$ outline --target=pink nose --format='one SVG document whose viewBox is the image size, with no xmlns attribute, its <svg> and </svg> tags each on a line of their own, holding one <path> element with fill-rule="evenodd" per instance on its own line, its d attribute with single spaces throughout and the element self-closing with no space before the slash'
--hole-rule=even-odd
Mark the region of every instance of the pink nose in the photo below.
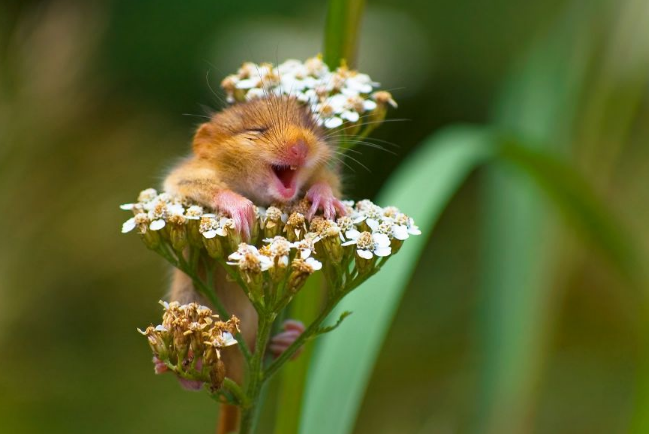
<svg viewBox="0 0 649 434">
<path fill-rule="evenodd" d="M 294 144 L 289 146 L 289 150 L 291 157 L 295 158 L 297 161 L 302 162 L 306 159 L 308 149 L 306 144 L 302 141 L 298 141 Z"/>
</svg>

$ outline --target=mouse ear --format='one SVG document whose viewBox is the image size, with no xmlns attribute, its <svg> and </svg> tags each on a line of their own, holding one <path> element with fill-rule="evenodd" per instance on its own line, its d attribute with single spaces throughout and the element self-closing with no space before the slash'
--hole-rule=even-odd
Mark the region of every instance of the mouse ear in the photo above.
<svg viewBox="0 0 649 434">
<path fill-rule="evenodd" d="M 210 122 L 206 122 L 201 125 L 198 129 L 194 136 L 193 143 L 193 147 L 194 153 L 198 156 L 207 156 L 210 152 L 214 145 L 214 135 L 213 126 Z"/>
</svg>

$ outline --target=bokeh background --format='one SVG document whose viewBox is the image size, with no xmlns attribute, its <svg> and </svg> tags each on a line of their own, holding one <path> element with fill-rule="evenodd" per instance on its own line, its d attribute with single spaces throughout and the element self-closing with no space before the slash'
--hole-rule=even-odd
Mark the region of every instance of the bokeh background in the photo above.
<svg viewBox="0 0 649 434">
<path fill-rule="evenodd" d="M 220 108 L 218 82 L 245 60 L 272 61 L 311 56 L 321 51 L 326 1 L 230 1 L 201 0 L 23 1 L 0 1 L 0 283 L 0 433 L 199 433 L 213 431 L 217 411 L 206 396 L 182 391 L 173 378 L 152 376 L 149 348 L 135 330 L 159 317 L 157 301 L 165 294 L 169 271 L 162 260 L 142 247 L 137 237 L 120 235 L 120 224 L 128 217 L 117 206 L 133 200 L 141 189 L 159 184 L 167 169 L 188 151 L 192 132 L 207 111 Z M 472 174 L 444 212 L 400 306 L 368 388 L 355 432 L 376 434 L 427 433 L 627 433 L 639 404 L 640 378 L 649 368 L 642 363 L 645 301 L 599 250 L 521 173 L 504 167 L 497 175 L 486 167 Z M 391 90 L 400 106 L 391 116 L 408 120 L 383 124 L 374 137 L 399 145 L 388 151 L 364 147 L 358 159 L 369 171 L 352 161 L 344 177 L 349 198 L 372 198 L 399 163 L 427 136 L 451 124 L 472 123 L 513 129 L 568 163 L 584 177 L 619 225 L 643 251 L 649 242 L 649 6 L 645 0 L 550 0 L 542 2 L 455 0 L 369 0 L 361 28 L 358 67 Z"/>
</svg>

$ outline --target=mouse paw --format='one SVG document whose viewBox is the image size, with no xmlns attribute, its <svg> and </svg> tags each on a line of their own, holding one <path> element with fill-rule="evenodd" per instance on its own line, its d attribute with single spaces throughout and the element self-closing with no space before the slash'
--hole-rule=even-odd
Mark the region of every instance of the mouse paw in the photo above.
<svg viewBox="0 0 649 434">
<path fill-rule="evenodd" d="M 236 230 L 242 235 L 243 240 L 247 241 L 250 240 L 251 231 L 255 220 L 255 206 L 250 200 L 230 190 L 221 190 L 215 195 L 213 204 L 214 208 L 228 215 L 234 222 Z"/>
<path fill-rule="evenodd" d="M 278 334 L 272 338 L 268 347 L 269 352 L 276 358 L 280 355 L 304 332 L 305 328 L 302 322 L 295 320 L 289 320 L 284 321 L 283 327 L 284 331 Z M 302 349 L 301 347 L 292 357 L 292 359 L 296 358 L 301 353 Z"/>
<path fill-rule="evenodd" d="M 180 384 L 185 390 L 196 391 L 201 390 L 204 384 L 202 381 L 185 379 L 177 376 L 177 378 Z M 166 372 L 170 372 L 166 364 L 154 356 L 153 358 L 154 368 L 156 374 L 161 374 Z M 202 361 L 198 360 L 196 364 L 196 369 L 200 370 L 202 366 Z"/>
<path fill-rule="evenodd" d="M 336 215 L 345 215 L 346 213 L 344 204 L 334 196 L 331 188 L 327 183 L 319 182 L 311 186 L 306 195 L 306 197 L 312 204 L 307 214 L 307 218 L 311 220 L 318 210 L 322 210 L 325 218 L 330 220 L 335 219 Z"/>
</svg>

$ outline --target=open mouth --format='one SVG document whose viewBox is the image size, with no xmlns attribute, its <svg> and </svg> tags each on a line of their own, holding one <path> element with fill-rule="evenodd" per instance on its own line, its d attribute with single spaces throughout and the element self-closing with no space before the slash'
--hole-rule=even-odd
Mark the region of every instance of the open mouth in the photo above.
<svg viewBox="0 0 649 434">
<path fill-rule="evenodd" d="M 296 192 L 296 184 L 297 166 L 281 165 L 271 165 L 271 168 L 278 182 L 277 184 L 278 190 L 281 196 L 286 199 L 292 199 Z"/>
</svg>

